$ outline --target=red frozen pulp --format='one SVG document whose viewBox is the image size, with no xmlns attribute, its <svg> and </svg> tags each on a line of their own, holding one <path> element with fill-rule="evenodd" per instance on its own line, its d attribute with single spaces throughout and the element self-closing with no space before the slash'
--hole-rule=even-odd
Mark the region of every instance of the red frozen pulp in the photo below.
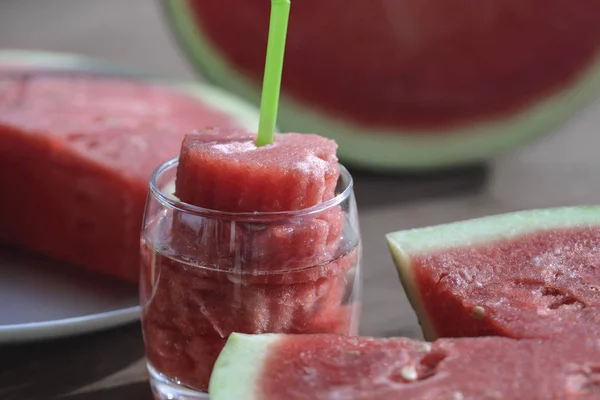
<svg viewBox="0 0 600 400">
<path fill-rule="evenodd" d="M 37 71 L 18 72 L 14 70 L 8 75 L 0 75 L 0 176 L 2 199 L 0 210 L 0 241 L 20 246 L 78 266 L 137 282 L 139 275 L 139 235 L 150 175 L 157 165 L 177 155 L 185 132 L 210 124 L 235 125 L 233 119 L 203 104 L 200 100 L 169 88 L 131 80 L 84 75 L 46 75 Z"/>
<path fill-rule="evenodd" d="M 206 390 L 212 367 L 225 340 L 232 332 L 257 333 L 273 332 L 296 333 L 336 333 L 343 334 L 356 333 L 352 324 L 358 310 L 347 297 L 352 289 L 351 272 L 357 261 L 357 249 L 327 263 L 305 268 L 299 271 L 277 272 L 264 276 L 241 272 L 213 270 L 204 265 L 157 252 L 155 243 L 151 248 L 144 248 L 144 278 L 142 283 L 143 323 L 148 359 L 152 365 L 162 373 L 200 390 Z M 167 345 L 162 341 L 166 336 L 169 340 Z"/>
<path fill-rule="evenodd" d="M 181 151 L 176 194 L 182 201 L 201 207 L 229 212 L 266 212 L 289 211 L 303 209 L 333 198 L 339 173 L 339 168 L 336 155 L 337 145 L 333 140 L 310 134 L 276 134 L 274 144 L 259 147 L 255 146 L 256 134 L 240 130 L 213 129 L 186 136 Z"/>
<path fill-rule="evenodd" d="M 182 145 L 176 184 L 176 195 L 183 202 L 205 208 L 228 212 L 273 212 L 305 209 L 333 198 L 339 174 L 335 142 L 317 135 L 301 134 L 276 134 L 274 144 L 261 147 L 255 146 L 256 134 L 238 129 L 208 129 L 200 133 L 186 135 Z M 283 271 L 321 264 L 333 258 L 338 246 L 344 221 L 344 212 L 339 206 L 307 216 L 291 217 L 282 224 L 227 224 L 220 221 L 193 219 L 179 213 L 175 213 L 174 230 L 175 246 L 185 248 L 187 254 L 203 264 L 209 264 L 218 269 L 231 269 L 235 261 L 242 270 L 269 271 Z M 244 256 L 236 257 L 234 252 L 241 250 Z"/>
<path fill-rule="evenodd" d="M 227 337 L 233 332 L 258 333 L 274 332 L 293 333 L 355 333 L 352 324 L 357 311 L 351 295 L 354 269 L 359 252 L 355 245 L 342 247 L 344 210 L 338 205 L 306 215 L 295 215 L 277 222 L 241 222 L 238 215 L 230 215 L 221 219 L 193 217 L 188 213 L 174 211 L 163 218 L 161 230 L 169 231 L 168 238 L 163 241 L 148 240 L 143 248 L 146 271 L 142 301 L 145 305 L 143 321 L 149 362 L 162 373 L 196 389 L 205 390 L 215 360 Z M 246 131 L 217 128 L 186 136 L 183 142 L 177 174 L 176 195 L 181 201 L 194 206 L 233 213 L 299 211 L 334 198 L 340 171 L 334 142 L 316 135 L 277 134 L 274 144 L 258 148 L 254 143 L 256 135 Z M 170 339 L 168 346 L 154 341 L 166 336 Z"/>
<path fill-rule="evenodd" d="M 235 267 L 247 272 L 252 271 L 258 273 L 262 271 L 284 272 L 312 265 L 317 265 L 330 260 L 334 257 L 339 245 L 344 221 L 344 213 L 338 205 L 323 212 L 307 217 L 299 217 L 275 224 L 266 224 L 259 222 L 255 224 L 238 224 L 217 220 L 192 218 L 182 213 L 175 213 L 171 246 L 181 250 L 190 258 L 216 269 L 227 271 Z M 256 281 L 290 278 L 290 274 L 277 276 L 254 275 L 245 279 Z M 308 270 L 301 273 L 312 275 L 315 271 Z M 297 280 L 298 272 L 294 272 L 293 280 Z M 317 272 L 322 274 L 325 270 Z"/>
</svg>

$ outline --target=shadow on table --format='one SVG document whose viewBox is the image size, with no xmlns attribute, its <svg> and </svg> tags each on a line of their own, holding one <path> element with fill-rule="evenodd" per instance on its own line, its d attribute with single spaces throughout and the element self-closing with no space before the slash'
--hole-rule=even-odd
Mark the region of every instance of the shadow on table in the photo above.
<svg viewBox="0 0 600 400">
<path fill-rule="evenodd" d="M 64 339 L 0 347 L 0 400 L 48 400 L 60 398 L 77 399 L 92 399 L 91 394 L 83 394 L 70 397 L 63 396 L 110 376 L 139 360 L 144 356 L 143 344 L 140 325 L 136 323 L 120 328 L 107 331 Z M 127 396 L 121 395 L 117 396 L 104 394 L 103 399 L 126 399 L 137 400 L 151 397 Z M 135 388 L 119 388 L 120 392 L 125 390 L 143 391 L 141 384 Z M 150 391 L 146 383 L 146 393 L 150 396 Z"/>
<path fill-rule="evenodd" d="M 470 193 L 477 193 L 485 188 L 490 172 L 490 167 L 484 164 L 446 170 L 423 173 L 380 173 L 353 168 L 348 168 L 354 179 L 355 185 L 355 193 L 361 210 L 437 197 Z"/>
</svg>

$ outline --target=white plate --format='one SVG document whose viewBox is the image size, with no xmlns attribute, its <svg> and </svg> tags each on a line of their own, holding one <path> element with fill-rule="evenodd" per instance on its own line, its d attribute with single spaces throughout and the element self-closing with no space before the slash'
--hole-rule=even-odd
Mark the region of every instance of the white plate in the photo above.
<svg viewBox="0 0 600 400">
<path fill-rule="evenodd" d="M 136 285 L 129 285 L 82 271 L 38 256 L 0 246 L 0 343 L 9 343 L 65 337 L 115 327 L 138 320 L 140 314 L 138 294 Z"/>
</svg>

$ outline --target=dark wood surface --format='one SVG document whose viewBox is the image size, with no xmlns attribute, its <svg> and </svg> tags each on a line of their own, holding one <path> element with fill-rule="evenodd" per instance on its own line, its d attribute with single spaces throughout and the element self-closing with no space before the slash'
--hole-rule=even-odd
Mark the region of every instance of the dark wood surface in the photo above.
<svg viewBox="0 0 600 400">
<path fill-rule="evenodd" d="M 362 334 L 381 336 L 401 335 L 420 337 L 416 319 L 401 289 L 384 240 L 385 233 L 400 229 L 422 226 L 528 208 L 597 203 L 600 199 L 600 159 L 597 155 L 600 144 L 600 105 L 593 105 L 553 135 L 491 163 L 489 167 L 477 166 L 450 173 L 425 176 L 386 176 L 354 170 L 364 248 L 364 282 Z M 169 76 L 188 78 L 192 75 L 164 29 L 153 0 L 56 0 L 43 2 L 38 0 L 0 0 L 0 47 L 40 49 L 78 52 L 105 58 Z M 65 339 L 0 347 L 0 400 L 102 399 L 121 400 L 151 399 L 145 375 L 141 331 L 138 323 L 119 328 Z"/>
</svg>

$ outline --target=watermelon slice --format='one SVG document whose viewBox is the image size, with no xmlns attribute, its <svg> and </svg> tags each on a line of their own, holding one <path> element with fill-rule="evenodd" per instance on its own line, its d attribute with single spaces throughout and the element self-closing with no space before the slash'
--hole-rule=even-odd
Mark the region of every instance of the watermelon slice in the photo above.
<svg viewBox="0 0 600 400">
<path fill-rule="evenodd" d="M 350 2 L 346 0 L 303 0 L 293 4 L 289 27 L 279 120 L 284 131 L 313 132 L 335 139 L 340 147 L 338 155 L 344 162 L 379 169 L 425 169 L 477 162 L 521 145 L 561 124 L 596 96 L 600 89 L 600 1 L 568 2 L 561 0 L 497 0 L 493 2 L 469 0 L 441 0 L 437 2 L 380 0 Z M 263 73 L 269 15 L 269 1 L 224 0 L 217 2 L 200 0 L 163 1 L 168 21 L 193 65 L 209 80 L 258 104 Z"/>
<path fill-rule="evenodd" d="M 522 211 L 442 225 L 396 232 L 386 237 L 402 283 L 410 301 L 417 313 L 425 338 L 492 335 L 498 335 L 518 338 L 531 337 L 551 337 L 561 333 L 568 326 L 589 323 L 590 314 L 600 308 L 600 207 L 584 206 Z"/>
<path fill-rule="evenodd" d="M 600 345 L 596 337 L 581 337 L 573 341 L 516 340 L 505 338 L 442 339 L 430 344 L 404 338 L 375 338 L 328 335 L 247 335 L 235 333 L 231 335 L 216 363 L 210 382 L 209 392 L 212 400 L 306 400 L 311 399 L 334 400 L 386 400 L 409 399 L 437 400 L 442 399 L 478 400 L 485 399 L 597 399 L 600 395 Z"/>
<path fill-rule="evenodd" d="M 247 118 L 253 108 L 234 98 L 219 109 L 210 102 L 228 100 L 219 90 L 197 86 L 186 93 L 178 83 L 174 89 L 167 83 L 141 80 L 126 72 L 118 77 L 113 69 L 89 68 L 94 63 L 87 59 L 64 55 L 36 57 L 36 53 L 0 52 L 0 173 L 2 204 L 0 211 L 0 241 L 23 247 L 90 270 L 137 282 L 139 274 L 139 234 L 150 175 L 157 165 L 177 155 L 184 135 L 192 130 L 214 124 L 235 127 L 254 127 L 258 119 L 256 110 L 252 121 Z M 216 100 L 211 96 L 218 92 Z"/>
</svg>

